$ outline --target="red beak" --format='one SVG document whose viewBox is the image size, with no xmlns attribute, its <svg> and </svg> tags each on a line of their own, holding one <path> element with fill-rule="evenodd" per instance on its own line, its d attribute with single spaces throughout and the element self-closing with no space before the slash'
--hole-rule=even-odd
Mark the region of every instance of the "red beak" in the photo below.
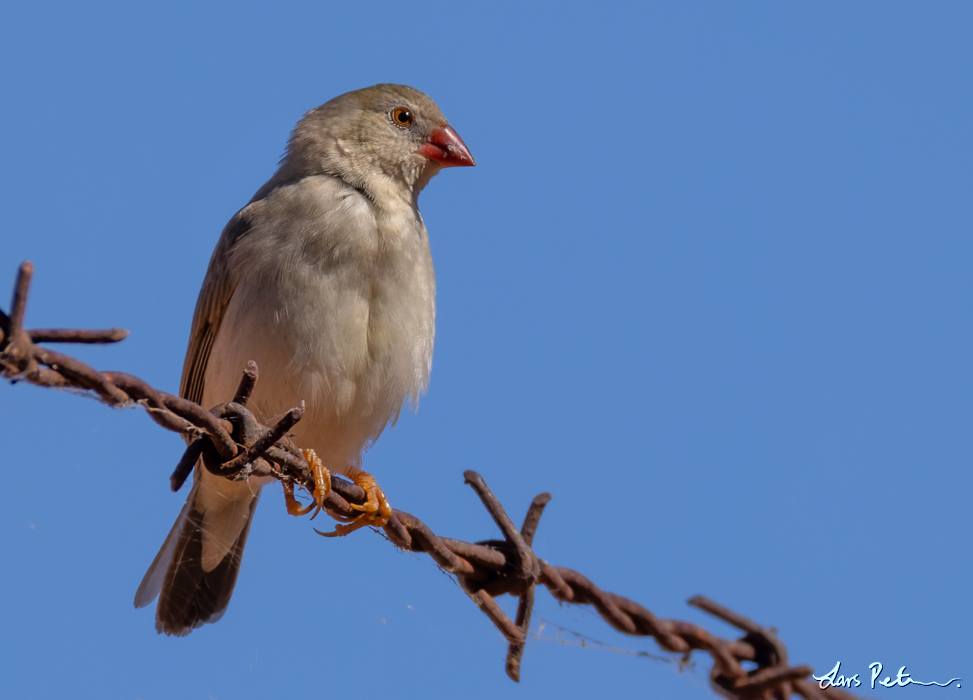
<svg viewBox="0 0 973 700">
<path fill-rule="evenodd" d="M 449 125 L 444 125 L 431 132 L 428 141 L 419 148 L 416 153 L 436 162 L 443 167 L 464 166 L 475 166 L 475 160 L 458 134 Z"/>
</svg>

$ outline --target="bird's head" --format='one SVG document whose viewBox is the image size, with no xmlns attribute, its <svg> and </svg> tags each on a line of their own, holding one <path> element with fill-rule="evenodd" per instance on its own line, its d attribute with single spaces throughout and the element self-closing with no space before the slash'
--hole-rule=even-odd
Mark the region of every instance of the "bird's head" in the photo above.
<svg viewBox="0 0 973 700">
<path fill-rule="evenodd" d="M 374 196 L 378 190 L 403 188 L 414 198 L 431 177 L 444 167 L 475 165 L 475 160 L 463 141 L 450 125 L 434 101 L 422 92 L 404 85 L 381 84 L 344 94 L 308 112 L 295 127 L 282 166 L 292 178 L 320 174 L 334 175 Z"/>
</svg>

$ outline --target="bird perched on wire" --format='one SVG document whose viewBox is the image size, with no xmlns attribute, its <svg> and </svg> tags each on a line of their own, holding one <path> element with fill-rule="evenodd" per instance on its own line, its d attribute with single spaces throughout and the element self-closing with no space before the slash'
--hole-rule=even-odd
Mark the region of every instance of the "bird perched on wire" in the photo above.
<svg viewBox="0 0 973 700">
<path fill-rule="evenodd" d="M 434 340 L 435 283 L 427 233 L 417 205 L 418 193 L 443 167 L 475 165 L 469 150 L 428 95 L 405 85 L 382 84 L 344 94 L 308 112 L 295 127 L 277 172 L 227 224 L 215 248 L 197 301 L 181 384 L 181 395 L 208 407 L 231 399 L 248 360 L 256 360 L 261 376 L 247 407 L 268 424 L 304 399 L 305 415 L 292 431 L 298 444 L 314 450 L 307 454 L 320 486 L 314 495 L 319 508 L 330 482 L 328 472 L 344 474 L 364 488 L 369 498 L 357 520 L 329 534 L 345 534 L 364 525 L 382 526 L 391 512 L 384 495 L 371 476 L 361 470 L 362 453 L 398 415 L 405 401 L 415 402 L 428 385 Z M 147 606 L 157 595 L 156 629 L 177 636 L 220 618 L 230 602 L 262 480 L 230 481 L 196 465 L 193 486 L 184 507 L 136 593 L 135 607 Z M 290 513 L 306 513 L 286 491 Z"/>
</svg>

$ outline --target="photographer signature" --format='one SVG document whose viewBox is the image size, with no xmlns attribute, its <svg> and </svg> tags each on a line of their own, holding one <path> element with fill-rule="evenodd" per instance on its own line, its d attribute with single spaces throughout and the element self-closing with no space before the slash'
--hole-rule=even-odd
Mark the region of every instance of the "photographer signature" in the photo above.
<svg viewBox="0 0 973 700">
<path fill-rule="evenodd" d="M 934 681 L 922 682 L 914 679 L 906 671 L 906 666 L 900 667 L 895 678 L 888 676 L 881 680 L 877 680 L 882 672 L 883 666 L 880 662 L 874 662 L 869 665 L 871 678 L 870 687 L 874 690 L 877 681 L 878 685 L 888 688 L 897 687 L 904 687 L 912 684 L 924 686 L 932 686 L 947 687 L 956 681 L 956 687 L 961 688 L 960 678 L 953 678 L 944 683 Z M 818 680 L 820 688 L 824 689 L 831 686 L 848 688 L 861 686 L 858 674 L 847 676 L 839 674 L 841 664 L 839 660 L 828 673 L 821 676 L 812 676 L 813 680 Z"/>
</svg>

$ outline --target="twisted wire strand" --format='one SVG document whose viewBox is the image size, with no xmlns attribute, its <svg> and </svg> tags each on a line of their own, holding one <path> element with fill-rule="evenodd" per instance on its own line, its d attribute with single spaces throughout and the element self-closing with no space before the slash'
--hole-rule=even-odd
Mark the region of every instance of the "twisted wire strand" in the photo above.
<svg viewBox="0 0 973 700">
<path fill-rule="evenodd" d="M 704 652 L 714 660 L 709 680 L 715 693 L 734 700 L 782 700 L 797 695 L 808 700 L 850 700 L 857 697 L 835 686 L 821 688 L 819 683 L 807 680 L 813 668 L 788 664 L 786 647 L 772 628 L 767 628 L 700 595 L 689 599 L 688 603 L 740 629 L 745 634 L 735 641 L 717 637 L 701 626 L 679 620 L 661 619 L 635 601 L 602 589 L 577 571 L 547 564 L 532 551 L 533 537 L 550 494 L 536 496 L 518 530 L 479 474 L 467 470 L 464 475 L 505 538 L 473 543 L 437 535 L 415 515 L 396 509 L 383 531 L 391 543 L 402 550 L 427 554 L 443 569 L 456 577 L 465 591 L 508 640 L 507 675 L 518 682 L 536 588 L 542 584 L 557 601 L 591 606 L 606 623 L 623 634 L 652 637 L 662 650 L 688 658 L 694 650 Z M 209 470 L 230 480 L 266 475 L 314 491 L 314 477 L 303 455 L 287 434 L 304 414 L 303 401 L 270 427 L 259 422 L 246 407 L 259 376 L 256 363 L 248 362 L 232 400 L 208 410 L 192 401 L 155 389 L 139 378 L 123 372 L 101 372 L 68 355 L 41 346 L 37 343 L 113 343 L 124 339 L 129 332 L 116 328 L 101 330 L 23 328 L 33 264 L 25 261 L 18 270 L 9 315 L 0 310 L 0 375 L 13 382 L 24 381 L 44 387 L 81 389 L 112 406 L 141 405 L 158 425 L 186 437 L 188 444 L 169 480 L 173 491 L 179 490 L 199 460 Z M 332 490 L 325 502 L 325 513 L 342 522 L 359 515 L 351 504 L 362 505 L 367 499 L 363 489 L 344 479 L 333 477 Z M 516 617 L 512 621 L 494 600 L 505 593 L 519 598 Z"/>
</svg>

